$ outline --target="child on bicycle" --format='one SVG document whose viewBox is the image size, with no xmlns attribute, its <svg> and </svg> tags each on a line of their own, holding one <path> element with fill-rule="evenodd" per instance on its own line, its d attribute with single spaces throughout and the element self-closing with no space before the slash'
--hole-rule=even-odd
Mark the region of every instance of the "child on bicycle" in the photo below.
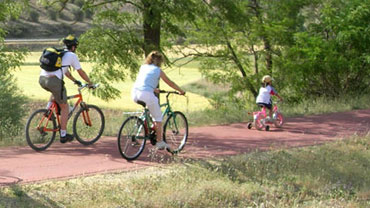
<svg viewBox="0 0 370 208">
<path fill-rule="evenodd" d="M 268 121 L 272 121 L 272 112 L 273 114 L 272 108 L 272 104 L 271 95 L 273 95 L 279 98 L 281 102 L 283 100 L 272 85 L 273 78 L 271 76 L 267 75 L 264 75 L 262 79 L 262 86 L 259 90 L 259 93 L 256 99 L 256 102 L 258 106 L 262 107 L 266 107 L 269 111 L 269 116 L 265 119 Z"/>
<path fill-rule="evenodd" d="M 186 94 L 177 84 L 170 80 L 164 72 L 160 68 L 164 60 L 162 54 L 157 51 L 152 51 L 146 58 L 145 63 L 141 66 L 131 93 L 133 101 L 137 103 L 144 102 L 146 106 L 147 106 L 155 124 L 157 139 L 156 147 L 160 150 L 167 149 L 169 148 L 168 144 L 163 141 L 162 136 L 162 114 L 158 98 L 155 96 L 154 92 L 159 93 L 158 85 L 160 78 L 167 84 L 174 89 L 178 91 L 182 95 Z"/>
</svg>

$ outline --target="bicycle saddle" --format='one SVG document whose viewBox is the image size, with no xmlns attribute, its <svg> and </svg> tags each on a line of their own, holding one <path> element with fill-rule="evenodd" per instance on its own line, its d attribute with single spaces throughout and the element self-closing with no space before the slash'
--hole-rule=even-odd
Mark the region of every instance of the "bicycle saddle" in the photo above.
<svg viewBox="0 0 370 208">
<path fill-rule="evenodd" d="M 144 101 L 138 100 L 137 99 L 136 103 L 143 106 L 145 108 L 146 107 L 146 103 Z"/>
</svg>

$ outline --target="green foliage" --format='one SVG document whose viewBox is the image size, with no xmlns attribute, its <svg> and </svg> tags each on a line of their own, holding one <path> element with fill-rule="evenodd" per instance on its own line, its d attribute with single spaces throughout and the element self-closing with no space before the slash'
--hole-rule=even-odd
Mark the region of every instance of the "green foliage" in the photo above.
<svg viewBox="0 0 370 208">
<path fill-rule="evenodd" d="M 303 24 L 303 20 L 300 14 L 300 9 L 304 7 L 308 1 L 266 1 L 262 0 L 258 1 L 232 1 L 216 0 L 207 4 L 203 2 L 203 6 L 199 6 L 195 12 L 199 17 L 189 26 L 194 29 L 189 30 L 185 44 L 190 46 L 194 43 L 198 43 L 199 47 L 187 48 L 189 52 L 184 54 L 201 60 L 202 64 L 202 72 L 205 77 L 216 83 L 226 83 L 232 86 L 230 92 L 234 96 L 240 92 L 246 91 L 253 96 L 257 95 L 261 76 L 268 74 L 276 74 L 275 69 L 271 65 L 273 59 L 281 54 L 282 45 L 292 45 L 293 34 L 301 28 Z M 180 49 L 179 54 L 183 54 L 182 49 Z"/>
<path fill-rule="evenodd" d="M 305 31 L 294 34 L 294 41 L 295 45 L 287 48 L 282 56 L 277 61 L 280 74 L 287 87 L 295 97 L 320 96 L 330 96 L 335 97 L 341 94 L 356 94 L 369 92 L 369 85 L 370 79 L 369 70 L 370 38 L 369 34 L 370 28 L 368 21 L 370 18 L 370 5 L 368 0 L 350 1 L 330 0 L 323 3 L 309 14 L 311 18 L 314 16 L 315 21 L 307 22 Z"/>
<path fill-rule="evenodd" d="M 144 1 L 138 0 L 133 1 L 119 1 L 103 2 L 93 1 L 85 2 L 84 9 L 94 9 L 94 25 L 89 31 L 82 35 L 81 39 L 80 50 L 81 54 L 88 58 L 96 64 L 91 75 L 105 86 L 96 93 L 104 99 L 111 99 L 120 95 L 120 90 L 114 87 L 114 82 L 123 81 L 128 78 L 134 78 L 146 53 L 153 48 L 165 52 L 165 49 L 171 47 L 174 42 L 168 41 L 183 35 L 185 28 L 182 28 L 175 23 L 179 21 L 184 21 L 188 19 L 194 18 L 193 14 L 183 11 L 188 11 L 195 6 L 194 1 L 177 1 L 176 3 L 172 1 L 150 1 L 150 5 Z M 161 28 L 155 28 L 153 24 L 157 24 L 159 20 Z M 144 26 L 153 27 L 151 31 L 144 29 Z M 161 36 L 160 40 L 156 40 L 156 36 Z M 156 18 L 151 18 L 152 13 Z"/>
<path fill-rule="evenodd" d="M 26 110 L 22 108 L 22 107 L 25 102 L 25 98 L 20 92 L 16 84 L 14 79 L 11 74 L 11 70 L 13 70 L 17 68 L 23 60 L 25 53 L 20 52 L 4 53 L 9 51 L 3 44 L 6 32 L 4 28 L 4 23 L 12 17 L 16 17 L 23 5 L 21 2 L 7 1 L 2 1 L 0 4 L 0 140 L 8 136 L 12 136 L 18 134 L 24 124 L 20 122 Z"/>
<path fill-rule="evenodd" d="M 24 95 L 22 95 L 17 86 L 13 77 L 9 75 L 0 76 L 0 141 L 10 136 L 14 136 L 20 133 L 24 126 L 22 118 L 25 114 L 26 110 L 23 105 L 26 103 L 26 99 Z"/>
</svg>

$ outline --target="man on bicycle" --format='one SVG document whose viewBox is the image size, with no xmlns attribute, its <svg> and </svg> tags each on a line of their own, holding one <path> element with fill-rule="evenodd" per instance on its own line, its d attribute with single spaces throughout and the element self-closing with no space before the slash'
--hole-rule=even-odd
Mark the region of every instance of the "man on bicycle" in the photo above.
<svg viewBox="0 0 370 208">
<path fill-rule="evenodd" d="M 66 46 L 65 53 L 62 58 L 62 69 L 51 72 L 42 69 L 40 74 L 39 83 L 41 87 L 48 91 L 52 93 L 52 95 L 48 103 L 47 108 L 49 108 L 52 103 L 53 98 L 57 102 L 60 107 L 61 122 L 60 133 L 60 142 L 65 143 L 73 140 L 73 135 L 67 133 L 66 127 L 67 127 L 69 108 L 67 101 L 67 94 L 63 79 L 65 75 L 77 85 L 81 85 L 81 82 L 75 79 L 69 71 L 69 67 L 71 66 L 79 73 L 80 77 L 84 80 L 92 87 L 92 83 L 88 76 L 82 68 L 77 55 L 75 53 L 77 47 L 79 42 L 77 38 L 72 35 L 68 35 L 67 37 L 63 38 L 63 42 Z"/>
</svg>

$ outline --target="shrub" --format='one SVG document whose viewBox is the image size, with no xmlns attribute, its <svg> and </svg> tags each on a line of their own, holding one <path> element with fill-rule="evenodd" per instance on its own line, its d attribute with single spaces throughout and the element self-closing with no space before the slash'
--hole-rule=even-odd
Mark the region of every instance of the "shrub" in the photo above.
<svg viewBox="0 0 370 208">
<path fill-rule="evenodd" d="M 26 112 L 23 107 L 26 102 L 25 96 L 21 94 L 21 92 L 17 86 L 14 78 L 10 75 L 0 76 L 0 141 L 5 139 L 10 136 L 14 136 L 20 133 L 23 128 L 22 118 L 23 118 Z"/>
<path fill-rule="evenodd" d="M 40 16 L 38 12 L 39 11 L 31 10 L 29 14 L 29 20 L 33 22 L 38 22 L 39 20 L 39 16 Z"/>
<path fill-rule="evenodd" d="M 57 11 L 54 9 L 47 9 L 47 14 L 50 19 L 56 21 L 58 16 L 58 11 Z"/>
<path fill-rule="evenodd" d="M 74 9 L 73 8 L 72 12 L 74 15 L 74 20 L 76 21 L 80 21 L 81 23 L 84 19 L 84 13 L 80 8 L 76 9 L 78 8 Z"/>
</svg>

